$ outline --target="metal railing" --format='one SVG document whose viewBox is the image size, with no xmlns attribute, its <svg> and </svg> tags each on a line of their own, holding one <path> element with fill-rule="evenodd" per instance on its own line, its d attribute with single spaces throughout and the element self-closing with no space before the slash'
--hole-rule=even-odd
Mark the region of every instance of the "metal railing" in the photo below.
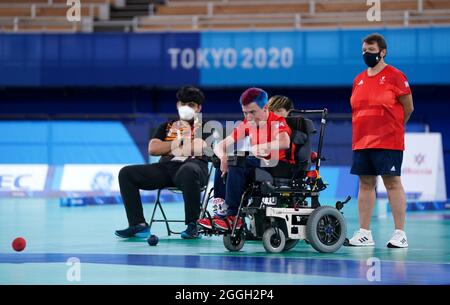
<svg viewBox="0 0 450 305">
<path fill-rule="evenodd" d="M 310 27 L 351 27 L 355 26 L 362 27 L 391 27 L 426 26 L 440 24 L 450 24 L 450 10 L 447 15 L 441 12 L 431 12 L 427 11 L 428 15 L 417 15 L 417 12 L 405 11 L 396 15 L 386 16 L 379 22 L 369 22 L 362 17 L 342 15 L 338 16 L 325 13 L 318 14 L 312 19 L 302 14 L 271 15 L 270 18 L 250 19 L 250 15 L 218 16 L 211 18 L 202 15 L 164 17 L 156 16 L 141 18 L 135 18 L 130 21 L 106 21 L 95 20 L 91 17 L 83 17 L 80 22 L 70 22 L 64 17 L 41 17 L 37 18 L 27 17 L 0 17 L 0 31 L 54 31 L 51 27 L 67 27 L 69 31 L 78 32 L 93 32 L 94 28 L 123 27 L 124 32 L 140 32 L 182 30 L 187 31 L 205 31 L 213 29 L 218 31 L 223 30 L 235 29 L 240 25 L 242 30 L 266 30 L 280 28 L 297 30 Z M 31 25 L 35 25 L 37 29 L 26 29 Z M 252 20 L 245 23 L 241 20 Z"/>
<path fill-rule="evenodd" d="M 9 32 L 37 32 L 35 31 L 43 32 L 52 32 L 56 31 L 61 32 L 93 32 L 93 26 L 94 22 L 92 17 L 83 17 L 80 22 L 68 22 L 66 18 L 57 17 L 43 18 L 17 17 L 13 17 L 11 18 L 0 18 L 0 31 Z"/>
<path fill-rule="evenodd" d="M 49 3 L 38 3 L 28 4 L 24 3 L 16 4 L 8 4 L 0 3 L 0 10 L 3 8 L 22 9 L 29 10 L 29 14 L 25 16 L 0 17 L 0 31 L 11 31 L 15 32 L 24 31 L 54 31 L 57 27 L 56 31 L 73 32 L 93 32 L 94 20 L 97 16 L 100 20 L 109 20 L 110 4 L 106 3 L 94 3 L 82 4 L 82 7 L 88 7 L 88 14 L 81 14 L 81 20 L 78 22 L 71 22 L 67 20 L 66 12 L 69 7 L 65 4 L 61 3 L 53 3 L 53 0 L 49 0 Z M 54 8 L 59 8 L 65 13 L 59 16 L 45 15 L 43 16 L 38 14 L 40 9 L 51 9 Z M 99 9 L 98 14 L 97 15 L 95 9 Z"/>
<path fill-rule="evenodd" d="M 210 0 L 180 0 L 178 1 L 170 0 L 165 1 L 165 6 L 174 7 L 184 7 L 207 6 L 211 6 L 213 10 L 215 6 L 244 6 L 253 5 L 257 6 L 261 5 L 262 6 L 270 4 L 282 5 L 285 4 L 307 4 L 311 7 L 315 7 L 317 3 L 322 4 L 350 4 L 348 3 L 356 4 L 371 6 L 370 4 L 365 4 L 368 2 L 365 0 L 218 0 L 214 1 Z M 389 2 L 394 3 L 409 3 L 416 2 L 418 7 L 423 8 L 424 0 L 395 0 Z M 443 2 L 446 0 L 433 0 L 439 2 Z"/>
<path fill-rule="evenodd" d="M 25 9 L 29 10 L 29 15 L 25 17 L 38 18 L 37 13 L 39 9 L 46 9 L 59 8 L 65 12 L 70 8 L 65 4 L 60 3 L 54 4 L 46 3 L 34 3 L 30 4 L 24 3 L 18 3 L 10 4 L 0 3 L 0 10 L 5 9 Z M 98 9 L 99 11 L 99 19 L 104 20 L 109 20 L 110 4 L 106 3 L 89 3 L 85 4 L 81 4 L 81 8 L 88 7 L 88 17 L 95 17 L 95 10 Z M 66 15 L 65 13 L 61 16 L 50 16 L 53 17 L 65 17 Z M 26 16 L 14 16 L 17 17 L 24 17 Z M 44 17 L 49 17 L 47 16 L 41 16 Z"/>
<path fill-rule="evenodd" d="M 450 10 L 425 10 L 421 13 L 417 11 L 386 11 L 382 16 L 381 21 L 372 22 L 368 21 L 365 14 L 360 15 L 352 13 L 335 13 L 295 14 L 261 14 L 257 16 L 252 14 L 232 15 L 214 15 L 216 16 L 200 15 L 166 16 L 154 16 L 139 18 L 137 29 L 138 31 L 147 30 L 145 26 L 161 26 L 168 30 L 178 27 L 185 27 L 194 30 L 208 29 L 217 26 L 222 26 L 243 25 L 244 29 L 276 25 L 280 26 L 284 25 L 286 28 L 299 29 L 303 27 L 319 25 L 344 27 L 354 23 L 368 27 L 373 26 L 397 26 L 400 24 L 406 27 L 413 23 L 423 23 L 431 25 L 441 22 L 450 23 Z"/>
</svg>

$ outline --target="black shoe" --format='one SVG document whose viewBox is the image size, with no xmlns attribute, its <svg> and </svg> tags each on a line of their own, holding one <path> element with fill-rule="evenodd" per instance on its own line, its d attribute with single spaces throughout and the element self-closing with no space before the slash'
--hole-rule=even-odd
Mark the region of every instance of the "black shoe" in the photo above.
<svg viewBox="0 0 450 305">
<path fill-rule="evenodd" d="M 150 235 L 150 231 L 149 226 L 146 222 L 145 226 L 138 224 L 140 225 L 131 226 L 123 230 L 119 230 L 115 231 L 115 235 L 120 237 L 122 238 L 126 238 L 137 237 L 146 238 Z"/>
<path fill-rule="evenodd" d="M 198 232 L 197 224 L 194 222 L 192 222 L 188 224 L 186 230 L 182 232 L 181 233 L 181 238 L 186 239 L 192 239 L 201 238 L 201 237 Z"/>
</svg>

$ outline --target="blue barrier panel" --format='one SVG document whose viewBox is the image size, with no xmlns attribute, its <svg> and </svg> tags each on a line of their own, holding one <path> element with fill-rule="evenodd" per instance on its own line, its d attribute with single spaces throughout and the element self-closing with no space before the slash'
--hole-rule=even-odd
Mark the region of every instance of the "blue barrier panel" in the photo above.
<svg viewBox="0 0 450 305">
<path fill-rule="evenodd" d="M 450 70 L 450 28 L 419 28 L 415 29 L 381 29 L 359 30 L 323 30 L 284 32 L 212 32 L 201 34 L 201 47 L 211 65 L 202 68 L 200 79 L 202 85 L 245 86 L 255 85 L 266 86 L 276 85 L 291 86 L 301 85 L 310 86 L 344 85 L 351 86 L 354 77 L 366 68 L 363 61 L 361 47 L 363 38 L 370 33 L 379 32 L 385 35 L 388 45 L 388 53 L 387 62 L 402 70 L 407 76 L 412 84 L 450 84 L 450 75 L 445 75 L 444 71 Z"/>
<path fill-rule="evenodd" d="M 91 122 L 75 121 L 53 122 L 31 122 L 5 121 L 0 123 L 0 132 L 2 136 L 0 140 L 0 164 L 48 164 L 52 165 L 73 164 L 121 164 L 144 163 L 144 159 L 138 149 L 135 142 L 121 122 Z"/>
<path fill-rule="evenodd" d="M 135 33 L 57 34 L 0 34 L 0 86 L 112 86 L 171 85 L 191 84 L 205 86 L 247 86 L 251 85 L 272 86 L 350 86 L 354 77 L 365 68 L 361 54 L 361 43 L 364 36 L 375 31 L 385 34 L 388 45 L 387 62 L 401 69 L 408 77 L 412 84 L 450 84 L 450 75 L 444 72 L 450 70 L 450 27 L 429 27 L 431 28 L 308 30 L 295 31 L 245 32 L 158 33 L 139 34 Z"/>
<path fill-rule="evenodd" d="M 82 86 L 89 85 L 108 86 L 115 85 L 119 86 L 138 85 L 174 85 L 186 82 L 198 83 L 198 71 L 194 69 L 179 69 L 170 67 L 170 50 L 177 48 L 197 48 L 200 34 L 107 34 L 0 34 L 0 84 L 14 86 Z"/>
</svg>

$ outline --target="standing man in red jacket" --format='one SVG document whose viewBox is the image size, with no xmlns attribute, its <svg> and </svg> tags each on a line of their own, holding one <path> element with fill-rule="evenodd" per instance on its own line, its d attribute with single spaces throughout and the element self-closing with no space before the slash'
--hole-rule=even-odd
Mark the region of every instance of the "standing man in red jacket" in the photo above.
<svg viewBox="0 0 450 305">
<path fill-rule="evenodd" d="M 349 241 L 351 246 L 371 246 L 375 244 L 370 229 L 370 222 L 375 202 L 377 176 L 381 176 L 386 187 L 395 225 L 395 232 L 386 245 L 391 248 L 408 248 L 407 238 L 404 229 L 406 213 L 406 202 L 405 193 L 400 179 L 404 147 L 404 127 L 413 112 L 413 103 L 411 91 L 406 76 L 399 70 L 385 63 L 387 48 L 386 42 L 383 36 L 379 34 L 371 34 L 365 38 L 362 46 L 363 58 L 368 67 L 354 79 L 351 101 L 352 113 L 352 139 L 353 161 L 351 173 L 359 176 L 359 188 L 358 201 L 360 228 Z"/>
</svg>

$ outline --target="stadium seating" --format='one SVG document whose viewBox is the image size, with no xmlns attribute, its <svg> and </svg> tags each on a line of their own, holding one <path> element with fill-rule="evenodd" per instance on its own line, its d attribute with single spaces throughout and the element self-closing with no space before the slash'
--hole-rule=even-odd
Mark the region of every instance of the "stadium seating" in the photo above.
<svg viewBox="0 0 450 305">
<path fill-rule="evenodd" d="M 450 1 L 442 0 L 403 0 L 385 1 L 381 3 L 381 21 L 371 22 L 367 21 L 367 12 L 370 7 L 366 5 L 366 1 L 344 0 L 317 0 L 313 1 L 305 0 L 295 1 L 283 0 L 279 1 L 267 0 L 235 0 L 219 1 L 198 0 L 190 1 L 172 0 L 163 5 L 157 6 L 153 16 L 139 18 L 137 30 L 141 31 L 156 30 L 181 29 L 185 30 L 251 28 L 284 29 L 293 29 L 315 27 L 353 27 L 403 26 L 427 24 L 450 24 Z"/>
<path fill-rule="evenodd" d="M 89 23 L 73 25 L 65 19 L 67 8 L 66 0 L 0 0 L 0 30 L 6 31 L 51 30 L 86 31 L 96 31 L 96 25 L 117 30 L 116 24 L 126 26 L 122 29 L 138 31 L 185 30 L 229 29 L 289 29 L 312 28 L 403 26 L 439 24 L 450 24 L 450 0 L 394 0 L 381 2 L 381 21 L 368 21 L 367 13 L 370 8 L 365 1 L 357 0 L 167 0 L 82 0 L 82 23 Z M 116 7 L 129 7 L 129 11 L 118 20 L 109 17 Z M 133 7 L 139 6 L 140 11 L 133 11 Z"/>
<path fill-rule="evenodd" d="M 81 16 L 84 22 L 69 22 L 66 17 L 69 7 L 66 0 L 0 0 L 0 31 L 56 31 L 61 32 L 70 31 L 82 31 L 85 27 L 86 23 L 92 24 L 92 21 L 99 20 L 109 20 L 110 5 L 115 0 L 85 0 L 81 1 Z"/>
</svg>

